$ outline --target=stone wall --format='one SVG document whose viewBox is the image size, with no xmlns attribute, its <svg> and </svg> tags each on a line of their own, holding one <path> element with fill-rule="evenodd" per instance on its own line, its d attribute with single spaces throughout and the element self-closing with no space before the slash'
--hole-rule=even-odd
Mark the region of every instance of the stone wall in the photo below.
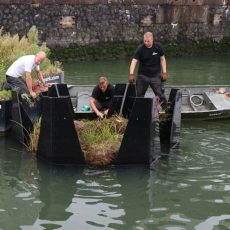
<svg viewBox="0 0 230 230">
<path fill-rule="evenodd" d="M 47 42 L 48 47 L 63 47 L 86 46 L 92 45 L 118 43 L 133 44 L 139 42 L 142 38 L 143 33 L 147 31 L 151 31 L 155 34 L 155 39 L 164 43 L 185 43 L 189 41 L 194 41 L 197 43 L 207 38 L 217 42 L 230 37 L 230 1 L 224 0 L 130 0 L 53 0 L 0 0 L 0 25 L 3 31 L 13 34 L 17 33 L 21 36 L 26 35 L 32 24 L 38 28 L 40 42 Z"/>
</svg>

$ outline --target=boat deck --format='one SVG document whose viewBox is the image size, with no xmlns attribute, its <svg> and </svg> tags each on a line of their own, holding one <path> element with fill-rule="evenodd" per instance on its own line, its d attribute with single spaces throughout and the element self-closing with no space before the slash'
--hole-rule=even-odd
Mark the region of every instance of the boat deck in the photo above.
<svg viewBox="0 0 230 230">
<path fill-rule="evenodd" d="M 211 101 L 216 108 L 217 109 L 219 110 L 228 109 L 230 108 L 230 99 L 227 98 L 225 94 L 212 93 L 208 92 L 207 94 L 206 92 L 206 95 Z"/>
</svg>

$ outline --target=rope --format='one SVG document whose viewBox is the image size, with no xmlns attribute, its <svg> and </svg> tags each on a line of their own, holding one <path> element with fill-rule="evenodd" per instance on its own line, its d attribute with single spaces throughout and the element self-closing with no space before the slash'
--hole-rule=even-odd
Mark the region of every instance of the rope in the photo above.
<svg viewBox="0 0 230 230">
<path fill-rule="evenodd" d="M 190 103 L 194 106 L 201 106 L 203 104 L 204 100 L 202 96 L 198 95 L 191 95 L 190 98 Z M 193 101 L 193 99 L 196 99 L 194 98 L 198 98 L 198 102 Z"/>
</svg>

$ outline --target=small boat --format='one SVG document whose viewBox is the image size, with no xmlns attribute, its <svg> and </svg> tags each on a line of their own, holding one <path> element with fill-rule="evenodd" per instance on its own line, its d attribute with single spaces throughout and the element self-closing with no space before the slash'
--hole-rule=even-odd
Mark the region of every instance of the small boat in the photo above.
<svg viewBox="0 0 230 230">
<path fill-rule="evenodd" d="M 182 93 L 182 107 L 181 114 L 183 120 L 197 119 L 202 120 L 214 120 L 219 119 L 230 118 L 230 85 L 197 85 L 189 86 L 184 85 L 175 87 L 180 89 Z M 171 87 L 166 87 L 166 95 L 169 92 Z"/>
<path fill-rule="evenodd" d="M 165 85 L 165 93 L 168 98 L 172 88 L 177 88 L 181 90 L 182 94 L 181 119 L 184 120 L 213 120 L 230 118 L 230 85 Z M 96 118 L 96 114 L 89 109 L 88 105 L 90 96 L 92 92 L 94 85 L 68 85 L 68 90 L 70 95 L 74 110 L 76 119 L 89 118 Z M 3 133 L 11 128 L 11 101 L 0 101 L 0 113 L 1 117 L 0 124 L 0 132 Z M 49 82 L 60 83 L 64 82 L 64 77 L 59 78 L 57 82 L 57 75 L 50 77 Z M 150 98 L 154 96 L 152 90 L 149 88 L 145 96 Z M 125 88 L 126 84 L 123 84 L 123 91 Z"/>
<path fill-rule="evenodd" d="M 195 120 L 193 119 L 202 120 L 212 120 L 219 119 L 230 118 L 230 85 L 174 85 L 170 86 L 165 86 L 165 91 L 166 97 L 169 97 L 170 92 L 172 88 L 177 88 L 181 90 L 182 94 L 182 100 L 181 115 L 182 120 Z M 91 111 L 85 111 L 84 106 L 88 105 L 89 98 L 93 90 L 93 86 L 87 85 L 68 85 L 68 88 L 75 111 L 76 117 L 82 117 L 84 116 L 93 117 L 96 115 Z M 152 91 L 149 87 L 145 96 L 150 98 L 154 96 Z"/>
</svg>

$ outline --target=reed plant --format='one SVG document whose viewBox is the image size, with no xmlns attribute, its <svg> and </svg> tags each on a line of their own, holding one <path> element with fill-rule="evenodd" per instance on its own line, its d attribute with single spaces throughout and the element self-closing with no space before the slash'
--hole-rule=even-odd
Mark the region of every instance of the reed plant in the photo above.
<svg viewBox="0 0 230 230">
<path fill-rule="evenodd" d="M 36 153 L 37 151 L 38 143 L 40 132 L 41 121 L 41 117 L 34 123 L 33 128 L 33 129 L 29 134 L 29 142 L 27 148 L 29 152 Z"/>
</svg>

